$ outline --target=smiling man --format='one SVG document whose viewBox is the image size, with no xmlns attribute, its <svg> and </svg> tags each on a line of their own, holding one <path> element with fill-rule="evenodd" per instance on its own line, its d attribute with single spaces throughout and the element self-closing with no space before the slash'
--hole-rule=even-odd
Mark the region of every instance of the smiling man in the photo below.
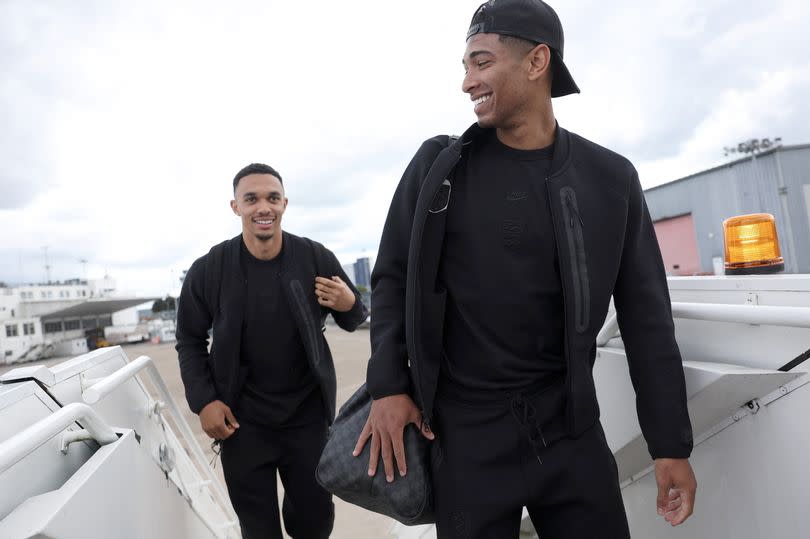
<svg viewBox="0 0 810 539">
<path fill-rule="evenodd" d="M 374 400 L 368 422 L 357 443 L 355 455 L 371 440 L 370 476 L 377 473 L 380 455 L 388 482 L 408 472 L 402 430 L 409 422 L 421 426 L 424 436 L 433 440 L 431 465 L 439 539 L 518 538 L 522 507 L 526 507 L 541 538 L 629 538 L 615 463 L 601 427 L 592 371 L 598 334 L 613 296 L 635 390 L 639 421 L 655 464 L 658 498 L 649 507 L 675 526 L 691 515 L 697 486 L 688 459 L 693 445 L 681 358 L 675 339 L 665 272 L 637 173 L 630 161 L 557 125 L 551 99 L 580 91 L 563 61 L 563 29 L 555 11 L 541 0 L 490 0 L 476 10 L 467 34 L 462 90 L 470 96 L 478 121 L 457 140 L 442 136 L 425 141 L 407 168 L 391 203 L 372 279 L 372 299 L 375 309 L 371 327 L 372 354 L 366 384 Z"/>
<path fill-rule="evenodd" d="M 335 517 L 331 496 L 316 483 L 315 470 L 335 411 L 336 383 L 334 364 L 323 333 L 325 316 L 331 313 L 338 325 L 351 332 L 368 316 L 358 293 L 333 254 L 319 243 L 281 231 L 282 218 L 288 204 L 280 174 L 265 164 L 251 164 L 240 171 L 233 180 L 234 199 L 230 204 L 235 215 L 241 218 L 243 233 L 212 248 L 209 253 L 195 261 L 186 275 L 179 301 L 177 324 L 177 348 L 186 396 L 191 410 L 199 415 L 202 429 L 220 444 L 225 480 L 245 538 L 282 538 L 277 499 L 276 473 L 286 489 L 282 509 L 285 528 L 294 539 L 320 539 L 329 537 Z M 208 347 L 208 331 L 213 328 L 210 353 Z"/>
</svg>

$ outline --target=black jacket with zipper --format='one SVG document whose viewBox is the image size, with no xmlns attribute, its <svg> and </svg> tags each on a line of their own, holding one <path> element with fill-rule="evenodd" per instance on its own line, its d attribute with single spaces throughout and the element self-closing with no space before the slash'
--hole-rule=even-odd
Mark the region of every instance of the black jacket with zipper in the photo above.
<svg viewBox="0 0 810 539">
<path fill-rule="evenodd" d="M 598 420 L 599 412 L 592 370 L 596 354 L 596 338 L 613 296 L 635 391 L 639 421 L 652 458 L 685 458 L 691 454 L 692 437 L 681 357 L 675 338 L 668 287 L 658 244 L 635 167 L 625 158 L 557 126 L 551 169 L 546 184 L 560 264 L 564 300 L 567 401 L 566 415 L 568 434 L 576 438 Z M 372 353 L 367 372 L 367 386 L 374 399 L 401 393 L 413 394 L 426 422 L 432 418 L 442 351 L 446 291 L 439 288 L 437 277 L 444 238 L 446 207 L 452 203 L 452 183 L 464 180 L 451 175 L 462 155 L 483 132 L 474 124 L 459 140 L 440 135 L 423 143 L 407 168 L 391 202 L 372 278 Z"/>
<path fill-rule="evenodd" d="M 240 235 L 213 247 L 208 253 L 194 262 L 186 274 L 178 304 L 176 336 L 181 375 L 190 409 L 197 414 L 210 402 L 219 399 L 230 407 L 235 406 L 246 375 L 240 367 L 240 350 L 247 283 L 240 256 L 242 240 Z M 317 242 L 283 232 L 284 254 L 281 265 L 282 289 L 301 337 L 309 364 L 320 385 L 327 418 L 333 421 L 336 404 L 336 375 L 331 353 L 323 333 L 325 329 L 323 322 L 329 312 L 343 330 L 353 331 L 368 315 L 357 290 L 345 274 L 334 254 Z M 320 305 L 314 292 L 316 274 L 327 277 L 338 275 L 355 293 L 355 304 L 349 312 L 337 312 Z M 208 348 L 209 331 L 213 327 L 211 352 Z"/>
</svg>

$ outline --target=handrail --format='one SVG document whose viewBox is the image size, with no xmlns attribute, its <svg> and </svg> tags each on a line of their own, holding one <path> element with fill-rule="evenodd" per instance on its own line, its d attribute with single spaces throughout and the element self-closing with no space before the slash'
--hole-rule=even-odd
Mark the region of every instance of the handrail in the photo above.
<svg viewBox="0 0 810 539">
<path fill-rule="evenodd" d="M 672 314 L 673 318 L 762 325 L 783 326 L 801 328 L 810 328 L 810 308 L 802 307 L 746 305 L 703 303 L 672 302 Z M 597 347 L 603 347 L 618 334 L 619 327 L 617 315 L 614 311 L 606 320 L 596 339 Z"/>
<path fill-rule="evenodd" d="M 613 338 L 617 335 L 619 328 L 617 315 L 614 311 L 606 321 L 596 338 L 596 343 L 598 347 L 603 347 Z"/>
<path fill-rule="evenodd" d="M 229 499 L 218 480 L 214 475 L 191 429 L 151 358 L 147 356 L 140 356 L 101 380 L 83 392 L 82 399 L 89 404 L 94 404 L 128 380 L 132 378 L 142 370 L 146 369 L 163 400 L 167 405 L 191 452 L 201 466 L 206 479 L 210 480 L 216 494 L 228 517 L 235 521 L 236 516 L 233 512 Z"/>
<path fill-rule="evenodd" d="M 674 318 L 763 325 L 784 326 L 802 328 L 810 328 L 810 308 L 803 307 L 723 304 L 672 302 L 672 309 Z"/>
<path fill-rule="evenodd" d="M 37 448 L 76 422 L 81 423 L 89 434 L 102 446 L 118 440 L 117 434 L 98 415 L 89 405 L 80 403 L 71 403 L 44 418 L 0 444 L 0 474 L 4 472 Z"/>
</svg>

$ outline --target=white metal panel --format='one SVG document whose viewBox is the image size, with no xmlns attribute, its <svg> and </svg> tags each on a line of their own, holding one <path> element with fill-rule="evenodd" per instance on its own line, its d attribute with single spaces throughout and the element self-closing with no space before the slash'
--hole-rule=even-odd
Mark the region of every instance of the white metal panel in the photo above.
<svg viewBox="0 0 810 539">
<path fill-rule="evenodd" d="M 810 408 L 810 383 L 762 408 L 757 414 L 746 416 L 726 429 L 697 445 L 690 459 L 698 482 L 695 514 L 680 527 L 673 529 L 655 513 L 656 486 L 653 473 L 624 487 L 623 496 L 633 537 L 718 539 L 805 538 L 810 528 L 810 511 L 806 510 L 810 496 L 810 482 L 808 478 L 808 456 L 810 452 L 810 431 L 807 420 L 807 412 Z"/>
<path fill-rule="evenodd" d="M 685 362 L 684 367 L 689 412 L 696 437 L 731 415 L 741 406 L 752 399 L 761 397 L 803 374 L 778 372 L 721 364 Z M 652 464 L 638 421 L 635 406 L 635 395 L 630 380 L 626 357 L 622 350 L 600 349 L 594 371 L 598 399 L 600 403 L 601 419 L 608 443 L 616 458 L 621 482 Z"/>
<path fill-rule="evenodd" d="M 4 472 L 0 476 L 0 519 L 6 515 L 27 498 L 59 487 L 71 476 L 92 453 L 95 443 L 74 443 L 66 455 L 60 452 L 58 437 L 55 437 L 33 451 L 22 460 Z M 33 381 L 0 385 L 0 441 L 5 441 L 39 420 L 49 416 L 60 407 Z M 78 425 L 67 430 L 79 430 Z"/>
<path fill-rule="evenodd" d="M 212 530 L 200 518 L 173 485 L 166 481 L 162 473 L 139 447 L 133 431 L 128 431 L 116 442 L 100 449 L 59 489 L 29 499 L 0 522 L 0 537 L 11 539 L 30 537 L 38 534 L 63 539 L 106 539 L 113 537 L 122 539 L 161 538 L 211 538 L 224 536 L 224 530 Z"/>
</svg>

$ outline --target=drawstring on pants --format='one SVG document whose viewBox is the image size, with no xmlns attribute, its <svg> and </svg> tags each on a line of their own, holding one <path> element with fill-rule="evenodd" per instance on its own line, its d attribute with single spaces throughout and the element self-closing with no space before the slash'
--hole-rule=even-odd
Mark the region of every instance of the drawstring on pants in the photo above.
<svg viewBox="0 0 810 539">
<path fill-rule="evenodd" d="M 510 406 L 513 415 L 519 423 L 527 436 L 533 449 L 538 462 L 542 464 L 540 453 L 542 449 L 547 447 L 547 444 L 537 419 L 536 408 L 521 395 L 517 395 L 511 399 Z"/>
</svg>

